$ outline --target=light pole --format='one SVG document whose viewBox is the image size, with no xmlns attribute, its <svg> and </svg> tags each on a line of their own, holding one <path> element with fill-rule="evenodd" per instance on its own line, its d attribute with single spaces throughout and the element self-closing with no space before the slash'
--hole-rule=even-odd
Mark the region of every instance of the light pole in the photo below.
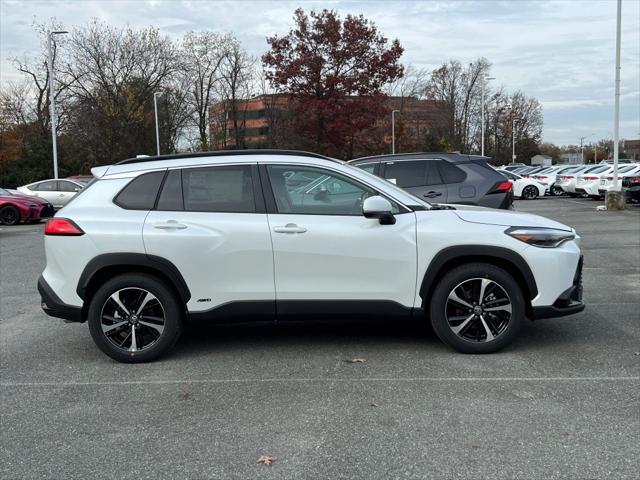
<svg viewBox="0 0 640 480">
<path fill-rule="evenodd" d="M 515 164 L 516 155 L 515 152 L 515 127 L 517 122 L 514 116 L 512 119 L 512 164 Z"/>
<path fill-rule="evenodd" d="M 154 102 L 155 120 L 156 137 L 157 151 L 157 155 L 160 156 L 160 148 L 159 127 L 158 115 L 157 102 L 157 96 L 161 94 L 161 92 L 155 92 L 153 95 Z"/>
<path fill-rule="evenodd" d="M 395 154 L 395 115 L 396 113 L 400 113 L 400 110 L 392 110 L 392 154 Z"/>
<path fill-rule="evenodd" d="M 484 118 L 485 114 L 485 87 L 486 81 L 495 80 L 495 77 L 484 77 L 481 88 L 481 156 L 484 156 L 484 148 L 485 126 L 485 122 Z"/>
<path fill-rule="evenodd" d="M 613 183 L 613 191 L 620 192 L 618 173 L 619 141 L 619 122 L 620 100 L 620 71 L 621 67 L 620 63 L 621 49 L 621 15 L 622 1 L 618 0 L 617 5 L 617 16 L 616 39 L 616 49 L 615 60 L 616 64 L 615 69 L 615 92 L 614 115 L 614 150 L 613 154 L 614 158 Z M 624 207 L 624 199 L 622 203 Z"/>
<path fill-rule="evenodd" d="M 56 126 L 55 98 L 54 91 L 54 79 L 53 56 L 52 44 L 54 35 L 59 35 L 69 33 L 66 31 L 50 31 L 48 34 L 48 58 L 49 82 L 50 112 L 50 117 L 52 137 L 53 161 L 53 168 L 54 178 L 58 179 L 57 139 Z"/>
</svg>

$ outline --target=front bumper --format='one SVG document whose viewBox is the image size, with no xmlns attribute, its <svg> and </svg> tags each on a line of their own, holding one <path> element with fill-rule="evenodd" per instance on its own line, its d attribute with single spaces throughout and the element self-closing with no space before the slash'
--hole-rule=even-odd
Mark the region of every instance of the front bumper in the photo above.
<svg viewBox="0 0 640 480">
<path fill-rule="evenodd" d="M 583 265 L 583 256 L 581 256 L 576 269 L 572 286 L 560 295 L 553 305 L 547 306 L 540 306 L 532 307 L 530 316 L 532 320 L 547 318 L 552 318 L 570 315 L 581 312 L 585 309 L 585 305 L 582 300 L 583 298 L 582 273 Z"/>
<path fill-rule="evenodd" d="M 37 287 L 41 297 L 41 306 L 43 310 L 47 315 L 73 322 L 83 322 L 82 315 L 82 308 L 66 304 L 58 297 L 41 275 L 38 279 Z"/>
</svg>

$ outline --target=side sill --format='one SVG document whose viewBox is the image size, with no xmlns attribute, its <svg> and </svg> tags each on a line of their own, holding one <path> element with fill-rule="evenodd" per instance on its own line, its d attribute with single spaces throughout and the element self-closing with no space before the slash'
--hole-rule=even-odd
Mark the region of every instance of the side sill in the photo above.
<svg viewBox="0 0 640 480">
<path fill-rule="evenodd" d="M 374 319 L 387 318 L 391 319 L 417 317 L 423 317 L 424 313 L 422 309 L 409 308 L 392 301 L 344 300 L 287 300 L 283 301 L 249 301 L 231 302 L 203 312 L 189 312 L 189 319 L 196 322 L 204 321 L 218 323 L 274 320 L 283 321 L 345 319 Z"/>
</svg>

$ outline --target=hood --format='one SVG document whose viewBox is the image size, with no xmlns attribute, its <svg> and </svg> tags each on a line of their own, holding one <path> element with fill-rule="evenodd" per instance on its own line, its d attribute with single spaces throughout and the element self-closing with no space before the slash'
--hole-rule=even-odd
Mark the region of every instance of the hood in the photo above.
<svg viewBox="0 0 640 480">
<path fill-rule="evenodd" d="M 542 216 L 510 210 L 503 210 L 480 207 L 461 205 L 455 205 L 455 213 L 461 220 L 472 223 L 498 225 L 509 227 L 513 226 L 528 227 L 538 227 L 551 228 L 569 231 L 574 231 L 571 227 Z"/>
<path fill-rule="evenodd" d="M 17 200 L 24 202 L 29 202 L 37 204 L 48 204 L 48 201 L 38 197 L 30 195 L 24 194 L 19 192 L 8 196 L 4 196 L 4 198 L 12 199 Z"/>
<path fill-rule="evenodd" d="M 11 196 L 4 195 L 0 195 L 0 200 L 22 205 L 36 204 L 36 202 L 31 200 L 29 197 L 17 195 L 9 195 Z"/>
</svg>

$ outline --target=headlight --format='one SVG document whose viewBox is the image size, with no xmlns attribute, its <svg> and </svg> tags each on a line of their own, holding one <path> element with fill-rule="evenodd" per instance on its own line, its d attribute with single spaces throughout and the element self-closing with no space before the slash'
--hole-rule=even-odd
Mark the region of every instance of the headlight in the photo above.
<svg viewBox="0 0 640 480">
<path fill-rule="evenodd" d="M 575 234 L 572 232 L 558 229 L 535 227 L 511 227 L 505 231 L 506 234 L 526 243 L 534 246 L 546 248 L 553 248 L 558 246 L 567 241 L 575 239 Z"/>
</svg>

